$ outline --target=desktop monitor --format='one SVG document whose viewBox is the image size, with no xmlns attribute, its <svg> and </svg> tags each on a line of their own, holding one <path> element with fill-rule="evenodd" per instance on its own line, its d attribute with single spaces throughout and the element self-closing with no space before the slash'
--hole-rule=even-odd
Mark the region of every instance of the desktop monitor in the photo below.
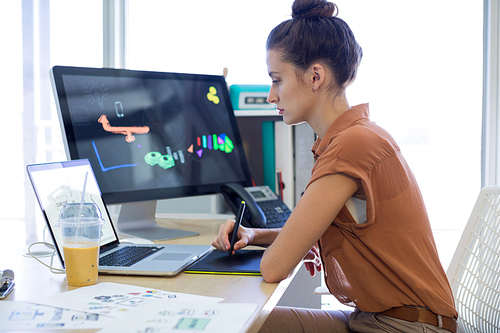
<svg viewBox="0 0 500 333">
<path fill-rule="evenodd" d="M 105 68 L 91 68 L 56 66 L 50 72 L 67 155 L 71 159 L 87 158 L 91 163 L 106 204 L 122 204 L 117 224 L 119 230 L 124 233 L 150 239 L 159 239 L 183 237 L 191 233 L 158 227 L 155 220 L 156 200 L 219 193 L 222 185 L 226 183 L 238 183 L 243 186 L 251 186 L 251 177 L 224 76 L 155 72 Z"/>
</svg>

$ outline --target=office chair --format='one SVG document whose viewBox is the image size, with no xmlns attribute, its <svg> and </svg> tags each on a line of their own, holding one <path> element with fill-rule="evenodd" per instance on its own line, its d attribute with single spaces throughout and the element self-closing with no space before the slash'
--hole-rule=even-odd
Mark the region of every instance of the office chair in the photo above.
<svg viewBox="0 0 500 333">
<path fill-rule="evenodd" d="M 460 240 L 453 258 L 447 271 L 447 275 L 452 288 L 456 303 L 456 307 L 459 314 L 459 323 L 465 332 L 490 333 L 500 333 L 500 190 L 500 186 L 487 186 L 482 189 Z"/>
</svg>

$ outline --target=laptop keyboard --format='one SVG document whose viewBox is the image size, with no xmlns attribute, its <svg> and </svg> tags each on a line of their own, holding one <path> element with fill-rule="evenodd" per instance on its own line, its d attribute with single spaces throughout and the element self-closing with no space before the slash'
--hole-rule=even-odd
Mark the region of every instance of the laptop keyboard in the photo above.
<svg viewBox="0 0 500 333">
<path fill-rule="evenodd" d="M 142 246 L 128 246 L 120 249 L 104 256 L 99 259 L 99 266 L 108 266 L 129 267 L 141 260 L 157 252 L 162 249 L 162 247 Z"/>
</svg>

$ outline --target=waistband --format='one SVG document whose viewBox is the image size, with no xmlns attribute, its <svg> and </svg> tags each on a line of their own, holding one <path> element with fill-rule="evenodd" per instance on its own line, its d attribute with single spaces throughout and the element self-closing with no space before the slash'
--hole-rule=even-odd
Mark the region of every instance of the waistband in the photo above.
<svg viewBox="0 0 500 333">
<path fill-rule="evenodd" d="M 404 306 L 402 307 L 395 307 L 380 313 L 380 314 L 395 318 L 404 320 L 412 322 L 420 322 L 433 325 L 439 328 L 442 328 L 449 331 L 453 333 L 457 333 L 457 323 L 454 318 L 438 315 L 427 309 L 416 307 Z"/>
</svg>

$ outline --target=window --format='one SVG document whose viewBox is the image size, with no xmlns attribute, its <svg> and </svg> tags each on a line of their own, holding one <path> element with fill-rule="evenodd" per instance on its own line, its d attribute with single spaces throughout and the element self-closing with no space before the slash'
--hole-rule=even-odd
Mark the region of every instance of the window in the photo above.
<svg viewBox="0 0 500 333">
<path fill-rule="evenodd" d="M 259 0 L 247 1 L 219 0 L 213 1 L 195 0 L 190 2 L 153 0 L 129 0 L 128 51 L 126 58 L 126 68 L 138 69 L 222 75 L 224 67 L 228 68 L 228 84 L 270 84 L 265 61 L 265 44 L 267 36 L 271 29 L 285 19 L 290 18 L 292 0 L 273 1 Z"/>
<path fill-rule="evenodd" d="M 2 53 L 1 64 L 3 75 L 0 92 L 4 114 L 8 116 L 1 153 L 4 162 L 2 170 L 0 199 L 2 203 L 0 223 L 4 230 L 9 230 L 9 243 L 14 244 L 29 244 L 40 239 L 45 223 L 37 206 L 25 169 L 26 164 L 62 160 L 66 158 L 61 138 L 61 132 L 49 78 L 49 69 L 54 65 L 102 66 L 102 2 L 98 0 L 68 2 L 63 0 L 41 1 L 28 1 L 8 1 L 0 3 L 0 40 L 6 52 Z"/>
</svg>

